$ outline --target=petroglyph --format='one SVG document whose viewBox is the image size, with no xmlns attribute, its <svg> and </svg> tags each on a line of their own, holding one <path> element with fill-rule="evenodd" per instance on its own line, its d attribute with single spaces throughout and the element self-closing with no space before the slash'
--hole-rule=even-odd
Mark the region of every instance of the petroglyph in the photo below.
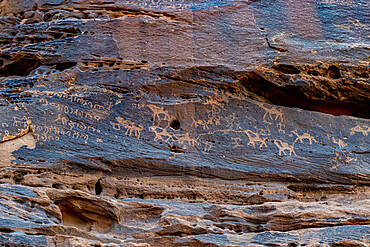
<svg viewBox="0 0 370 247">
<path fill-rule="evenodd" d="M 339 149 L 341 149 L 341 150 L 346 146 L 348 145 L 342 140 L 340 139 L 336 140 L 333 136 L 332 138 L 332 141 L 336 144 L 338 145 Z"/>
<path fill-rule="evenodd" d="M 28 118 L 25 116 L 21 117 L 23 118 L 15 117 L 12 118 L 14 119 L 13 126 L 27 128 L 27 126 L 28 126 L 30 122 L 29 118 Z"/>
<path fill-rule="evenodd" d="M 310 140 L 309 141 L 310 145 L 313 142 L 317 143 L 316 139 L 308 133 L 305 133 L 301 135 L 300 136 L 296 130 L 294 130 L 290 132 L 294 133 L 297 137 L 294 142 L 294 143 L 298 141 L 299 140 L 302 144 L 304 139 Z"/>
<path fill-rule="evenodd" d="M 93 120 L 99 121 L 103 118 L 101 116 L 96 114 L 92 114 L 91 110 L 89 111 L 84 111 L 86 110 L 76 108 L 58 103 L 50 102 L 47 101 L 49 100 L 43 99 L 38 100 L 45 105 L 49 105 L 56 108 L 56 110 L 65 114 L 69 114 L 74 115 L 77 117 Z"/>
<path fill-rule="evenodd" d="M 167 121 L 171 120 L 171 117 L 167 110 L 164 110 L 164 107 L 160 107 L 152 104 L 149 104 L 148 107 L 150 108 L 154 115 L 153 116 L 153 121 L 156 121 L 157 118 L 158 122 L 160 120 L 168 120 Z M 163 118 L 161 119 L 161 115 Z"/>
<path fill-rule="evenodd" d="M 239 144 L 241 142 L 241 138 L 239 137 L 231 137 L 232 141 L 233 139 L 232 145 L 234 145 L 234 147 L 240 147 L 243 145 Z"/>
<path fill-rule="evenodd" d="M 223 95 L 212 95 L 210 96 L 209 96 L 205 102 L 205 104 L 210 104 L 214 106 L 216 106 L 220 104 L 222 102 L 223 102 L 227 103 L 228 101 L 228 100 L 227 96 Z M 218 109 L 220 108 L 218 107 L 217 107 Z"/>
<path fill-rule="evenodd" d="M 66 99 L 73 103 L 73 102 L 81 104 L 83 106 L 85 106 L 92 109 L 97 109 L 108 113 L 113 111 L 111 109 L 113 105 L 112 103 L 108 103 L 104 105 L 94 103 L 79 96 L 70 95 L 65 93 L 56 93 L 56 97 L 57 96 L 62 99 Z"/>
<path fill-rule="evenodd" d="M 287 143 L 280 140 L 274 140 L 274 144 L 278 147 L 279 151 L 279 155 L 282 155 L 283 152 L 284 155 L 288 155 L 285 152 L 285 150 L 289 151 L 289 155 L 291 156 L 292 152 L 296 157 L 296 154 L 294 150 L 294 143 L 291 145 L 290 145 Z"/>
<path fill-rule="evenodd" d="M 350 129 L 350 134 L 353 135 L 357 132 L 361 133 L 366 136 L 367 136 L 370 131 L 370 127 L 365 125 L 362 126 L 358 125 Z"/>
<path fill-rule="evenodd" d="M 252 145 L 251 146 L 255 147 L 256 144 L 260 142 L 261 143 L 259 147 L 260 148 L 264 147 L 263 146 L 267 147 L 267 145 L 265 139 L 261 138 L 258 133 L 258 131 L 256 132 L 254 132 L 250 130 L 245 130 L 244 132 L 248 137 L 249 139 L 248 146 Z"/>
<path fill-rule="evenodd" d="M 250 121 L 254 122 L 258 121 L 254 118 L 249 116 L 245 116 L 246 119 Z"/>
<path fill-rule="evenodd" d="M 277 125 L 279 128 L 278 132 L 281 133 L 285 133 L 285 130 L 283 129 L 285 126 L 286 125 L 281 122 L 280 121 Z"/>
<path fill-rule="evenodd" d="M 204 142 L 206 143 L 202 143 L 205 145 L 203 150 L 206 152 L 209 152 L 213 146 L 213 143 L 209 142 Z"/>
<path fill-rule="evenodd" d="M 113 129 L 117 130 L 121 130 L 121 124 L 119 123 L 110 121 L 111 126 L 112 124 Z"/>
<path fill-rule="evenodd" d="M 32 125 L 31 124 L 31 129 L 33 129 L 35 138 L 40 141 L 53 141 L 58 140 L 61 138 L 58 136 L 72 137 L 70 138 L 77 139 L 83 139 L 86 144 L 89 138 L 88 134 L 73 130 L 64 130 L 64 129 L 54 125 L 48 126 L 36 125 L 38 126 Z"/>
<path fill-rule="evenodd" d="M 200 126 L 204 129 L 202 130 L 209 129 L 208 125 L 208 121 L 202 120 L 195 120 L 193 116 L 192 118 L 193 122 L 192 122 L 191 126 L 195 128 L 198 128 L 196 127 Z"/>
<path fill-rule="evenodd" d="M 87 131 L 100 133 L 101 132 L 100 129 L 96 129 L 96 128 L 89 125 L 85 124 L 81 122 L 76 122 L 71 120 L 66 117 L 62 116 L 62 114 L 58 114 L 58 116 L 56 120 L 54 121 L 59 122 L 63 123 L 61 124 L 68 127 L 69 127 L 70 130 L 72 130 L 75 128 L 79 129 L 80 130 L 87 130 Z"/>
<path fill-rule="evenodd" d="M 265 121 L 267 116 L 268 116 L 272 119 L 270 120 L 280 120 L 278 121 L 283 122 L 283 113 L 282 109 L 278 109 L 277 107 L 272 106 L 272 108 L 269 108 L 267 107 L 263 104 L 259 104 L 260 107 L 264 110 L 265 110 L 265 114 L 264 114 L 263 118 Z"/>
<path fill-rule="evenodd" d="M 161 141 L 165 142 L 174 141 L 173 136 L 172 134 L 167 131 L 167 129 L 161 128 L 157 126 L 150 126 L 149 129 L 150 132 L 154 132 L 155 134 L 154 142 L 155 141 Z"/>
<path fill-rule="evenodd" d="M 238 129 L 240 128 L 240 124 L 237 118 L 237 116 L 234 112 L 231 117 L 226 119 L 226 122 L 229 124 L 225 125 L 231 129 Z"/>
<path fill-rule="evenodd" d="M 221 118 L 215 114 L 214 113 L 210 113 L 208 116 L 209 120 L 208 119 L 207 124 L 213 125 L 212 124 L 216 125 L 220 125 L 221 123 Z"/>
<path fill-rule="evenodd" d="M 265 126 L 265 129 L 260 128 L 256 127 L 255 128 L 258 132 L 258 133 L 262 135 L 269 136 L 271 132 L 270 133 L 270 128 L 267 126 Z"/>
<path fill-rule="evenodd" d="M 209 114 L 208 115 L 209 121 L 208 119 L 208 124 L 212 124 L 219 125 L 221 124 L 220 120 L 222 119 L 218 116 L 221 112 L 221 108 L 219 106 L 221 102 L 223 102 L 227 101 L 227 98 L 224 96 L 210 96 L 205 102 L 204 104 L 207 105 L 211 105 L 211 109 Z"/>
<path fill-rule="evenodd" d="M 177 140 L 180 144 L 184 144 L 184 142 L 188 142 L 189 145 L 196 145 L 196 144 L 198 140 L 194 138 L 191 138 L 188 132 L 183 135 L 176 135 Z"/>
<path fill-rule="evenodd" d="M 143 130 L 143 126 L 139 125 L 135 125 L 135 123 L 129 120 L 124 120 L 124 119 L 120 117 L 116 117 L 117 122 L 121 125 L 126 129 L 126 131 L 125 135 L 134 136 L 138 138 L 140 138 L 141 132 Z"/>
</svg>

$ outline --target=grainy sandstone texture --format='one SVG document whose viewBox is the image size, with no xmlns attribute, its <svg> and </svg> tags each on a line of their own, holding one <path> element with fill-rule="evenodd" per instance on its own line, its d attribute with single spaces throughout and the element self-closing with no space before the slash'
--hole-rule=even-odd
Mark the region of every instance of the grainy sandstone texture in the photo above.
<svg viewBox="0 0 370 247">
<path fill-rule="evenodd" d="M 370 246 L 370 81 L 369 77 L 370 39 L 370 8 L 368 0 L 181 0 L 0 0 L 0 246 Z"/>
</svg>

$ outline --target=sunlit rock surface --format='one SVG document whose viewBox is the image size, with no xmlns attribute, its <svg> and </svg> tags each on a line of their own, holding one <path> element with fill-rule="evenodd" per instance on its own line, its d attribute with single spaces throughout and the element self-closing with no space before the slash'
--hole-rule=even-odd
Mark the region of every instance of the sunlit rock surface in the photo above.
<svg viewBox="0 0 370 247">
<path fill-rule="evenodd" d="M 369 2 L 364 0 L 271 1 L 180 1 L 68 0 L 3 0 L 0 4 L 0 241 L 2 246 L 370 246 L 370 149 Z"/>
</svg>

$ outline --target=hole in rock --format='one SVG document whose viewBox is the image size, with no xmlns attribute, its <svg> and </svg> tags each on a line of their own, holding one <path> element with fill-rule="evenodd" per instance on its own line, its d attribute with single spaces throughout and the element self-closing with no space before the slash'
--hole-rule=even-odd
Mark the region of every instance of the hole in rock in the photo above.
<svg viewBox="0 0 370 247">
<path fill-rule="evenodd" d="M 314 70 L 309 70 L 308 72 L 307 70 L 307 74 L 315 76 L 319 76 L 319 72 Z"/>
<path fill-rule="evenodd" d="M 0 76 L 5 76 L 3 77 L 16 75 L 17 76 L 27 76 L 34 69 L 40 66 L 41 64 L 40 59 L 35 56 L 37 55 L 31 54 L 24 54 L 19 57 L 20 58 L 14 58 L 15 61 L 11 63 L 7 64 L 1 68 L 0 69 Z"/>
<path fill-rule="evenodd" d="M 341 78 L 341 76 L 340 71 L 338 67 L 334 65 L 331 65 L 327 70 L 327 77 L 333 79 L 337 79 Z"/>
<path fill-rule="evenodd" d="M 101 187 L 100 179 L 96 182 L 95 187 L 95 193 L 96 195 L 100 195 L 103 190 L 102 185 Z"/>
<path fill-rule="evenodd" d="M 64 62 L 62 63 L 57 63 L 55 68 L 60 71 L 64 71 L 64 70 L 68 69 L 77 65 L 77 62 Z"/>
<path fill-rule="evenodd" d="M 170 124 L 170 127 L 176 130 L 180 129 L 181 128 L 181 124 L 180 124 L 179 120 L 175 120 L 177 119 L 173 120 Z"/>
</svg>

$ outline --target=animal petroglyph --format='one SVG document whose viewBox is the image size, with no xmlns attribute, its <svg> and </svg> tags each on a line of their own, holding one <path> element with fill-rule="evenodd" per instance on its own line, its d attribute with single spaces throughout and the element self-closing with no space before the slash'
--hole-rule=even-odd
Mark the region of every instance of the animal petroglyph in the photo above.
<svg viewBox="0 0 370 247">
<path fill-rule="evenodd" d="M 262 104 L 258 105 L 263 109 L 265 110 L 265 114 L 264 114 L 263 118 L 265 121 L 267 116 L 268 116 L 272 119 L 270 120 L 280 120 L 278 121 L 283 122 L 283 113 L 282 109 L 278 109 L 278 108 L 273 106 L 272 108 L 269 108 Z"/>
<path fill-rule="evenodd" d="M 154 115 L 153 117 L 153 121 L 156 121 L 157 118 L 158 122 L 160 120 L 170 120 L 171 118 L 167 110 L 164 110 L 164 107 L 160 107 L 152 104 L 149 104 L 148 107 L 150 108 Z M 160 118 L 163 117 L 162 119 Z"/>
<path fill-rule="evenodd" d="M 291 156 L 292 152 L 295 156 L 296 154 L 294 150 L 294 143 L 291 145 L 280 140 L 274 140 L 274 144 L 278 147 L 279 151 L 279 155 L 282 155 L 283 152 L 284 155 L 288 155 L 285 153 L 285 149 L 286 150 L 290 152 L 289 155 Z"/>
<path fill-rule="evenodd" d="M 258 131 L 256 132 L 254 132 L 250 130 L 247 130 L 243 132 L 248 136 L 249 139 L 248 146 L 251 145 L 252 145 L 254 148 L 256 144 L 260 142 L 261 143 L 259 147 L 262 148 L 263 146 L 267 147 L 267 145 L 265 139 L 261 138 L 258 133 Z"/>
<path fill-rule="evenodd" d="M 150 132 L 154 132 L 155 134 L 154 142 L 155 141 L 160 141 L 167 142 L 171 140 L 172 141 L 174 140 L 172 134 L 167 131 L 167 129 L 165 129 L 155 126 L 150 126 L 149 129 Z"/>
<path fill-rule="evenodd" d="M 340 139 L 336 140 L 333 136 L 332 138 L 332 140 L 335 144 L 339 145 L 338 146 L 341 150 L 346 146 L 348 145 L 342 140 Z"/>
<path fill-rule="evenodd" d="M 299 140 L 302 144 L 304 139 L 305 139 L 309 140 L 310 144 L 312 144 L 313 140 L 316 144 L 317 142 L 314 137 L 312 137 L 309 133 L 305 133 L 301 135 L 299 135 L 297 131 L 293 130 L 295 131 L 290 131 L 293 133 L 297 136 L 296 141 L 295 139 L 294 143 L 298 141 Z"/>
<path fill-rule="evenodd" d="M 140 134 L 143 129 L 143 126 L 139 125 L 135 125 L 135 123 L 129 120 L 124 120 L 124 119 L 120 117 L 116 117 L 117 122 L 123 126 L 126 130 L 126 131 L 125 135 L 134 136 L 138 138 L 140 138 Z"/>
<path fill-rule="evenodd" d="M 190 133 L 186 133 L 183 135 L 176 135 L 177 140 L 180 144 L 184 144 L 184 142 L 188 142 L 189 145 L 196 145 L 196 144 L 198 140 L 194 138 L 191 138 L 189 134 Z"/>
<path fill-rule="evenodd" d="M 353 135 L 357 132 L 361 133 L 366 136 L 367 136 L 370 131 L 370 127 L 369 127 L 365 125 L 362 126 L 358 125 L 350 129 L 350 134 Z"/>
<path fill-rule="evenodd" d="M 203 130 L 208 129 L 209 129 L 208 125 L 208 121 L 202 120 L 196 120 L 192 117 L 193 122 L 192 122 L 191 126 L 195 126 L 193 127 L 196 128 L 199 126 L 203 127 Z"/>
<path fill-rule="evenodd" d="M 227 103 L 228 101 L 228 100 L 227 96 L 223 95 L 212 95 L 208 97 L 205 103 L 205 104 L 218 105 L 219 105 L 219 103 L 223 102 Z"/>
</svg>

